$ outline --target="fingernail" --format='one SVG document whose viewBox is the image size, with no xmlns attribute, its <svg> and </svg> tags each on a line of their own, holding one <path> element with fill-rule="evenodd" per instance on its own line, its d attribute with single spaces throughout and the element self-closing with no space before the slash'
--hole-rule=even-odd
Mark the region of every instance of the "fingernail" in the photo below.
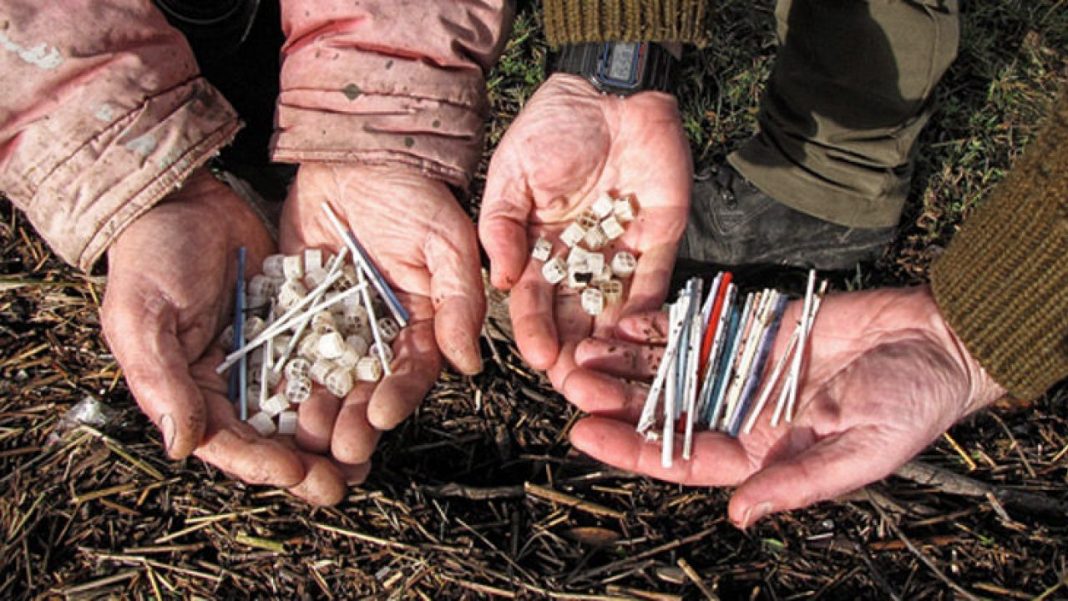
<svg viewBox="0 0 1068 601">
<path fill-rule="evenodd" d="M 772 509 L 772 504 L 769 502 L 763 502 L 748 509 L 743 516 L 741 528 L 747 528 L 761 519 L 770 513 Z"/>
<path fill-rule="evenodd" d="M 160 427 L 164 441 L 166 451 L 170 452 L 173 445 L 175 429 L 173 418 L 168 414 L 161 416 Z"/>
</svg>

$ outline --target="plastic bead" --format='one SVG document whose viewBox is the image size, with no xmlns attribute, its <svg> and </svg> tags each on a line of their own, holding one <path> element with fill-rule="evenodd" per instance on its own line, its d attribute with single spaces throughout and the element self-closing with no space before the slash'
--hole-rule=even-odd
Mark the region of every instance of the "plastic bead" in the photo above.
<svg viewBox="0 0 1068 601">
<path fill-rule="evenodd" d="M 599 224 L 599 218 L 590 210 L 586 210 L 576 219 L 575 223 L 577 223 L 588 236 L 588 232 Z"/>
<path fill-rule="evenodd" d="M 356 379 L 360 381 L 371 382 L 375 382 L 382 378 L 382 367 L 378 359 L 373 357 L 368 356 L 361 359 L 357 364 L 355 370 Z"/>
<path fill-rule="evenodd" d="M 325 385 L 326 379 L 327 377 L 336 367 L 332 361 L 324 358 L 320 358 L 313 363 L 309 371 L 309 375 L 312 381 L 321 385 Z"/>
<path fill-rule="evenodd" d="M 278 415 L 278 434 L 283 435 L 295 435 L 298 421 L 298 413 L 295 411 L 284 411 Z"/>
<path fill-rule="evenodd" d="M 568 247 L 571 248 L 578 244 L 584 237 L 586 233 L 586 230 L 576 223 L 572 223 L 560 234 L 560 241 Z"/>
<path fill-rule="evenodd" d="M 286 256 L 283 260 L 283 274 L 286 280 L 291 281 L 296 281 L 302 279 L 304 275 L 304 269 L 302 259 L 299 255 L 292 255 L 290 256 Z"/>
<path fill-rule="evenodd" d="M 391 317 L 383 317 L 378 320 L 377 323 L 379 334 L 385 342 L 391 342 L 399 336 L 400 329 L 399 325 Z"/>
<path fill-rule="evenodd" d="M 617 280 L 609 280 L 599 284 L 599 287 L 603 295 L 606 304 L 614 304 L 619 302 L 622 300 L 623 288 L 622 283 Z"/>
<path fill-rule="evenodd" d="M 260 406 L 260 410 L 270 416 L 273 417 L 286 410 L 289 408 L 290 402 L 284 394 L 274 394 L 263 401 L 263 402 Z"/>
<path fill-rule="evenodd" d="M 567 258 L 567 265 L 570 266 L 580 265 L 586 262 L 589 252 L 581 247 L 575 246 L 569 251 Z"/>
<path fill-rule="evenodd" d="M 337 325 L 334 315 L 328 311 L 321 311 L 313 315 L 309 325 L 311 326 L 313 332 L 322 335 L 327 333 L 336 331 Z"/>
<path fill-rule="evenodd" d="M 545 263 L 542 269 L 542 274 L 546 281 L 551 284 L 556 284 L 565 279 L 568 275 L 568 270 L 564 260 L 559 257 L 556 257 Z"/>
<path fill-rule="evenodd" d="M 299 343 L 297 349 L 298 355 L 313 361 L 319 358 L 318 344 L 320 336 L 312 331 L 306 335 Z"/>
<path fill-rule="evenodd" d="M 307 295 L 307 290 L 299 281 L 289 280 L 284 283 L 281 287 L 278 294 L 278 303 L 281 308 L 288 309 L 297 303 Z"/>
<path fill-rule="evenodd" d="M 598 219 L 603 219 L 612 213 L 614 208 L 614 203 L 612 198 L 607 195 L 602 195 L 594 202 L 590 209 Z"/>
<path fill-rule="evenodd" d="M 287 380 L 292 380 L 296 379 L 307 378 L 310 370 L 311 364 L 307 359 L 300 357 L 289 360 L 284 369 L 284 373 Z"/>
<path fill-rule="evenodd" d="M 369 345 L 365 337 L 358 335 L 350 335 L 345 338 L 346 345 L 357 353 L 361 357 L 368 354 Z"/>
<path fill-rule="evenodd" d="M 309 289 L 316 288 L 326 280 L 328 276 L 328 273 L 322 269 L 311 271 L 307 271 L 303 281 Z"/>
<path fill-rule="evenodd" d="M 584 311 L 589 314 L 595 316 L 601 314 L 604 308 L 604 297 L 600 289 L 596 288 L 586 288 L 581 295 L 581 305 Z"/>
<path fill-rule="evenodd" d="M 351 369 L 355 367 L 362 355 L 356 352 L 356 350 L 346 345 L 341 355 L 334 359 L 334 362 L 340 367 Z"/>
<path fill-rule="evenodd" d="M 272 361 L 278 360 L 282 355 L 292 340 L 292 336 L 287 334 L 284 334 L 274 337 L 272 345 Z"/>
<path fill-rule="evenodd" d="M 615 201 L 613 207 L 613 214 L 620 223 L 626 223 L 633 220 L 636 212 L 636 208 L 633 195 L 627 195 Z"/>
<path fill-rule="evenodd" d="M 245 320 L 243 332 L 246 340 L 250 340 L 254 338 L 264 331 L 266 325 L 263 319 L 257 316 L 251 316 Z"/>
<path fill-rule="evenodd" d="M 574 290 L 580 290 L 586 287 L 592 280 L 593 274 L 587 272 L 572 266 L 568 271 L 567 282 L 568 287 Z"/>
<path fill-rule="evenodd" d="M 598 250 L 604 247 L 609 240 L 606 234 L 600 226 L 600 224 L 595 224 L 595 226 L 587 230 L 583 240 L 587 247 L 591 250 Z"/>
<path fill-rule="evenodd" d="M 535 243 L 531 254 L 532 258 L 539 261 L 546 261 L 550 257 L 552 250 L 552 243 L 544 237 L 539 237 Z"/>
<path fill-rule="evenodd" d="M 234 329 L 232 325 L 227 325 L 218 337 L 219 344 L 228 350 L 233 350 L 234 340 Z"/>
<path fill-rule="evenodd" d="M 272 417 L 262 412 L 253 415 L 248 419 L 247 423 L 257 431 L 260 435 L 265 437 L 273 435 L 276 431 L 276 428 Z"/>
<path fill-rule="evenodd" d="M 331 331 L 324 334 L 319 338 L 318 345 L 318 350 L 320 357 L 327 359 L 335 359 L 343 354 L 347 347 L 341 334 L 335 331 Z"/>
<path fill-rule="evenodd" d="M 300 404 L 304 402 L 310 397 L 312 384 L 311 380 L 306 377 L 302 378 L 287 379 L 285 390 L 285 395 L 291 404 Z"/>
<path fill-rule="evenodd" d="M 611 269 L 616 276 L 622 278 L 627 278 L 635 271 L 637 261 L 635 257 L 632 253 L 625 251 L 621 251 L 615 254 L 611 262 Z"/>
<path fill-rule="evenodd" d="M 323 271 L 323 254 L 322 250 L 315 248 L 308 248 L 304 250 L 303 265 L 305 273 L 309 274 L 316 271 Z"/>
<path fill-rule="evenodd" d="M 333 395 L 339 398 L 345 397 L 353 388 L 354 382 L 352 370 L 348 368 L 338 367 L 328 374 L 325 381 L 325 385 L 328 391 Z"/>
<path fill-rule="evenodd" d="M 250 296 L 258 296 L 268 298 L 275 296 L 278 290 L 275 281 L 271 278 L 263 274 L 259 274 L 254 276 L 248 281 L 247 292 Z"/>
<path fill-rule="evenodd" d="M 272 254 L 265 258 L 262 265 L 264 275 L 271 278 L 284 278 L 283 261 L 284 263 L 285 256 L 281 254 Z"/>
<path fill-rule="evenodd" d="M 605 258 L 603 253 L 587 253 L 586 259 L 584 267 L 584 272 L 596 275 L 602 272 L 605 266 Z"/>
<path fill-rule="evenodd" d="M 610 216 L 602 221 L 600 225 L 601 229 L 608 240 L 613 240 L 617 239 L 623 235 L 625 230 L 616 217 Z"/>
<path fill-rule="evenodd" d="M 604 283 L 609 281 L 613 278 L 613 274 L 609 265 L 606 264 L 602 266 L 601 271 L 593 276 L 593 279 L 591 280 L 591 284 L 599 284 Z"/>
<path fill-rule="evenodd" d="M 368 356 L 380 359 L 384 356 L 386 363 L 391 363 L 394 358 L 394 352 L 392 348 L 389 344 L 384 344 L 380 347 L 378 344 L 372 344 L 367 353 Z M 381 353 L 378 351 L 381 348 Z"/>
</svg>

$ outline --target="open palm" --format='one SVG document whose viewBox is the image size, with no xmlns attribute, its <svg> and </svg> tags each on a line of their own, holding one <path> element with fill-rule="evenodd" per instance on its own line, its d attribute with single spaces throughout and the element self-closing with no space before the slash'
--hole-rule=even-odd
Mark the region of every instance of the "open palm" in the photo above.
<svg viewBox="0 0 1068 601">
<path fill-rule="evenodd" d="M 518 347 L 525 359 L 537 369 L 546 369 L 554 387 L 564 392 L 596 386 L 601 375 L 580 368 L 574 361 L 575 344 L 593 333 L 610 331 L 620 315 L 657 308 L 664 299 L 688 209 L 692 167 L 675 100 L 664 93 L 648 92 L 624 98 L 599 94 L 589 83 L 575 76 L 557 74 L 540 87 L 505 135 L 491 160 L 479 223 L 479 236 L 490 258 L 492 283 L 500 289 L 511 290 L 510 311 Z M 619 249 L 631 250 L 640 258 L 622 307 L 610 307 L 595 320 L 581 309 L 578 295 L 564 286 L 554 287 L 542 279 L 540 262 L 530 260 L 529 253 L 534 241 L 542 234 L 554 242 L 554 255 L 565 249 L 558 241 L 559 233 L 604 193 L 635 194 L 638 207 L 637 218 L 627 226 L 625 234 L 606 249 L 606 256 Z"/>
</svg>

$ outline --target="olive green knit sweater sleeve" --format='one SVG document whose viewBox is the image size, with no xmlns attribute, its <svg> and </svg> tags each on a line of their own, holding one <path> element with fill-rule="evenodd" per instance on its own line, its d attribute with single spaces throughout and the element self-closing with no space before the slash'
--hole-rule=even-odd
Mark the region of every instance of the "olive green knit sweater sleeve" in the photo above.
<svg viewBox="0 0 1068 601">
<path fill-rule="evenodd" d="M 543 10 L 546 35 L 551 45 L 609 41 L 648 41 L 689 43 L 704 47 L 708 38 L 706 25 L 708 0 L 543 0 Z"/>
<path fill-rule="evenodd" d="M 963 225 L 944 256 L 933 268 L 932 283 L 936 300 L 949 325 L 989 374 L 1013 395 L 1024 400 L 1040 395 L 1048 388 L 1068 375 L 1068 90 L 1063 91 L 1047 125 L 982 208 Z"/>
</svg>

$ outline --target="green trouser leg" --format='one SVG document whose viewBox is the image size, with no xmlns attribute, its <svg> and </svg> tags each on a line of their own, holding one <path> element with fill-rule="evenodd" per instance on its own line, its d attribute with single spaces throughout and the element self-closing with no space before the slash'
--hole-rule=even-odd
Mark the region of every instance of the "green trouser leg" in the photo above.
<svg viewBox="0 0 1068 601">
<path fill-rule="evenodd" d="M 932 90 L 955 57 L 959 40 L 959 0 L 778 0 L 776 11 L 780 49 L 762 103 L 759 133 L 729 158 L 730 163 L 762 192 L 792 208 L 841 225 L 863 229 L 896 226 L 910 185 L 915 142 L 930 114 Z"/>
</svg>

